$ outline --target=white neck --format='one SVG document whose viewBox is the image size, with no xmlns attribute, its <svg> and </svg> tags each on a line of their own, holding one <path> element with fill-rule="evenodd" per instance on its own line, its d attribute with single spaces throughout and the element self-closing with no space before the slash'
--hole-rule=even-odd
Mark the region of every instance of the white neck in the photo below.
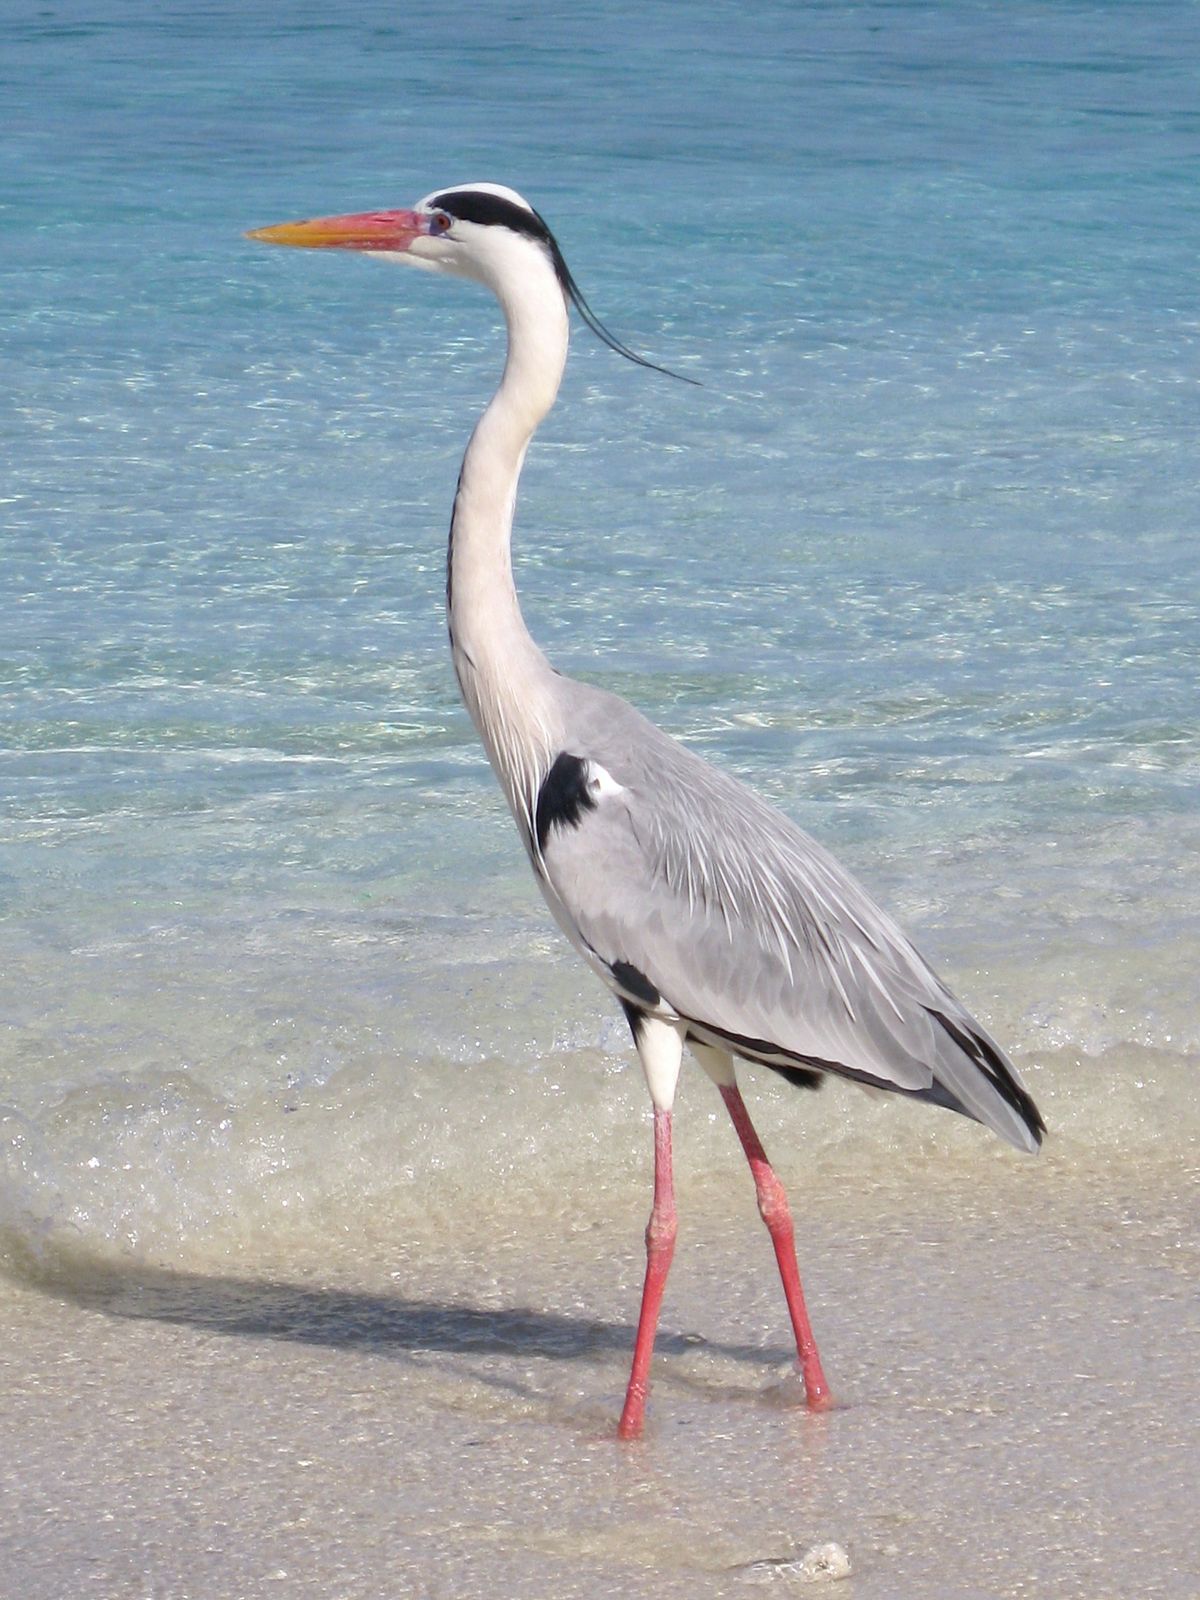
<svg viewBox="0 0 1200 1600">
<path fill-rule="evenodd" d="M 507 358 L 500 386 L 476 427 L 464 457 L 452 518 L 448 559 L 448 619 L 454 666 L 465 702 L 518 822 L 529 828 L 538 783 L 553 759 L 555 736 L 552 713 L 554 673 L 528 633 L 519 608 L 511 566 L 511 535 L 518 481 L 529 441 L 556 398 L 568 348 L 568 318 L 564 298 L 550 261 L 524 241 L 515 241 L 511 257 L 488 279 L 503 308 L 508 332 Z"/>
</svg>

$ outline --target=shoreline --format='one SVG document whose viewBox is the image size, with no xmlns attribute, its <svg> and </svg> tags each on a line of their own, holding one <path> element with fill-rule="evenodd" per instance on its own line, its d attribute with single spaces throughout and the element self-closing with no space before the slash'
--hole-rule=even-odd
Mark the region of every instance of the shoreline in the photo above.
<svg viewBox="0 0 1200 1600">
<path fill-rule="evenodd" d="M 574 1226 L 473 1227 L 456 1252 L 450 1240 L 397 1241 L 389 1258 L 376 1240 L 218 1270 L 77 1261 L 53 1283 L 5 1280 L 0 1300 L 10 1447 L 0 1473 L 8 1508 L 0 1587 L 34 1600 L 130 1594 L 227 1600 L 262 1594 L 350 1599 L 413 1594 L 732 1595 L 744 1592 L 754 1562 L 790 1560 L 822 1541 L 842 1544 L 854 1568 L 846 1592 L 864 1600 L 964 1600 L 977 1596 L 1144 1596 L 1191 1600 L 1200 1581 L 1200 1543 L 1190 1493 L 1200 1421 L 1193 1366 L 1200 1319 L 1195 1297 L 1199 1174 L 1144 1160 L 1108 1180 L 1049 1171 L 1033 1191 L 1010 1171 L 983 1166 L 977 1184 L 881 1185 L 794 1200 L 805 1288 L 839 1407 L 821 1418 L 796 1408 L 781 1294 L 747 1185 L 732 1216 L 723 1184 L 691 1194 L 665 1307 L 645 1442 L 621 1448 L 612 1437 L 632 1339 L 642 1247 L 629 1218 L 578 1212 Z"/>
</svg>

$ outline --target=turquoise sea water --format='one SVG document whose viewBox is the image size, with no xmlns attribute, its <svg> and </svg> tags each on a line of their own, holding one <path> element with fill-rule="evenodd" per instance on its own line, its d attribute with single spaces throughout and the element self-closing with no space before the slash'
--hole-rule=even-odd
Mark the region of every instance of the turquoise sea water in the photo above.
<svg viewBox="0 0 1200 1600">
<path fill-rule="evenodd" d="M 529 458 L 518 521 L 518 579 L 533 633 L 563 668 L 604 683 L 765 790 L 853 865 L 1013 1050 L 1082 1160 L 1137 1142 L 1193 1141 L 1197 1126 L 1197 733 L 1200 18 L 1189 3 L 543 6 L 103 4 L 5 13 L 0 64 L 5 140 L 0 286 L 5 355 L 0 611 L 3 1221 L 30 1237 L 65 1227 L 112 1244 L 174 1250 L 216 1230 L 274 1229 L 287 1212 L 324 1227 L 458 1162 L 462 1180 L 517 1194 L 569 1133 L 569 1162 L 630 1162 L 641 1093 L 612 1006 L 552 931 L 452 682 L 442 615 L 444 541 L 458 458 L 501 359 L 497 314 L 485 294 L 366 261 L 265 251 L 242 230 L 284 218 L 409 203 L 438 185 L 483 178 L 515 185 L 546 214 L 591 302 L 624 339 L 704 384 L 691 389 L 622 363 L 579 331 L 561 400 Z M 788 1141 L 802 1142 L 808 1113 L 770 1085 Z M 559 1097 L 589 1104 L 576 1128 Z"/>
</svg>

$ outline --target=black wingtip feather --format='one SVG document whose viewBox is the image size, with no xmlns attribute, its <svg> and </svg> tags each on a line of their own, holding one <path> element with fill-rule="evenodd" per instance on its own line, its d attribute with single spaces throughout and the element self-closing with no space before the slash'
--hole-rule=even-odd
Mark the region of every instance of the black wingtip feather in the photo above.
<svg viewBox="0 0 1200 1600">
<path fill-rule="evenodd" d="M 973 1030 L 969 1031 L 938 1010 L 931 1010 L 930 1014 L 943 1028 L 959 1048 L 979 1067 L 998 1094 L 1021 1118 L 1036 1144 L 1040 1146 L 1047 1129 L 1040 1112 L 1031 1096 L 1015 1077 L 1012 1067 L 987 1037 Z"/>
</svg>

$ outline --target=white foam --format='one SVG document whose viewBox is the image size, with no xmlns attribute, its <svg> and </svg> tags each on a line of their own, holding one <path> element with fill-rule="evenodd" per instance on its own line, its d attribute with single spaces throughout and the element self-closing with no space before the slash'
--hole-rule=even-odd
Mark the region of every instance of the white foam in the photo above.
<svg viewBox="0 0 1200 1600">
<path fill-rule="evenodd" d="M 644 1086 L 631 1054 L 588 1047 L 511 1060 L 396 1059 L 376 1051 L 335 1069 L 322 1081 L 230 1093 L 206 1085 L 200 1072 L 122 1073 L 74 1089 L 33 1115 L 9 1107 L 0 1126 L 0 1227 L 37 1252 L 63 1244 L 178 1261 L 350 1237 L 434 1236 L 534 1215 L 560 1222 L 625 1209 L 638 1216 L 648 1202 L 650 1136 Z M 781 1176 L 799 1192 L 835 1187 L 868 1194 L 873 1187 L 972 1179 L 1023 1160 L 965 1118 L 830 1080 L 819 1094 L 801 1093 L 761 1070 L 743 1073 L 748 1103 Z M 1027 1064 L 1026 1078 L 1052 1129 L 1042 1161 L 1087 1175 L 1106 1164 L 1183 1155 L 1200 1132 L 1200 1096 L 1192 1057 L 1122 1047 L 1094 1058 L 1059 1050 Z M 677 1163 L 682 1194 L 704 1181 L 740 1194 L 746 1180 L 732 1134 L 708 1082 L 695 1067 L 685 1073 L 676 1110 Z"/>
</svg>

